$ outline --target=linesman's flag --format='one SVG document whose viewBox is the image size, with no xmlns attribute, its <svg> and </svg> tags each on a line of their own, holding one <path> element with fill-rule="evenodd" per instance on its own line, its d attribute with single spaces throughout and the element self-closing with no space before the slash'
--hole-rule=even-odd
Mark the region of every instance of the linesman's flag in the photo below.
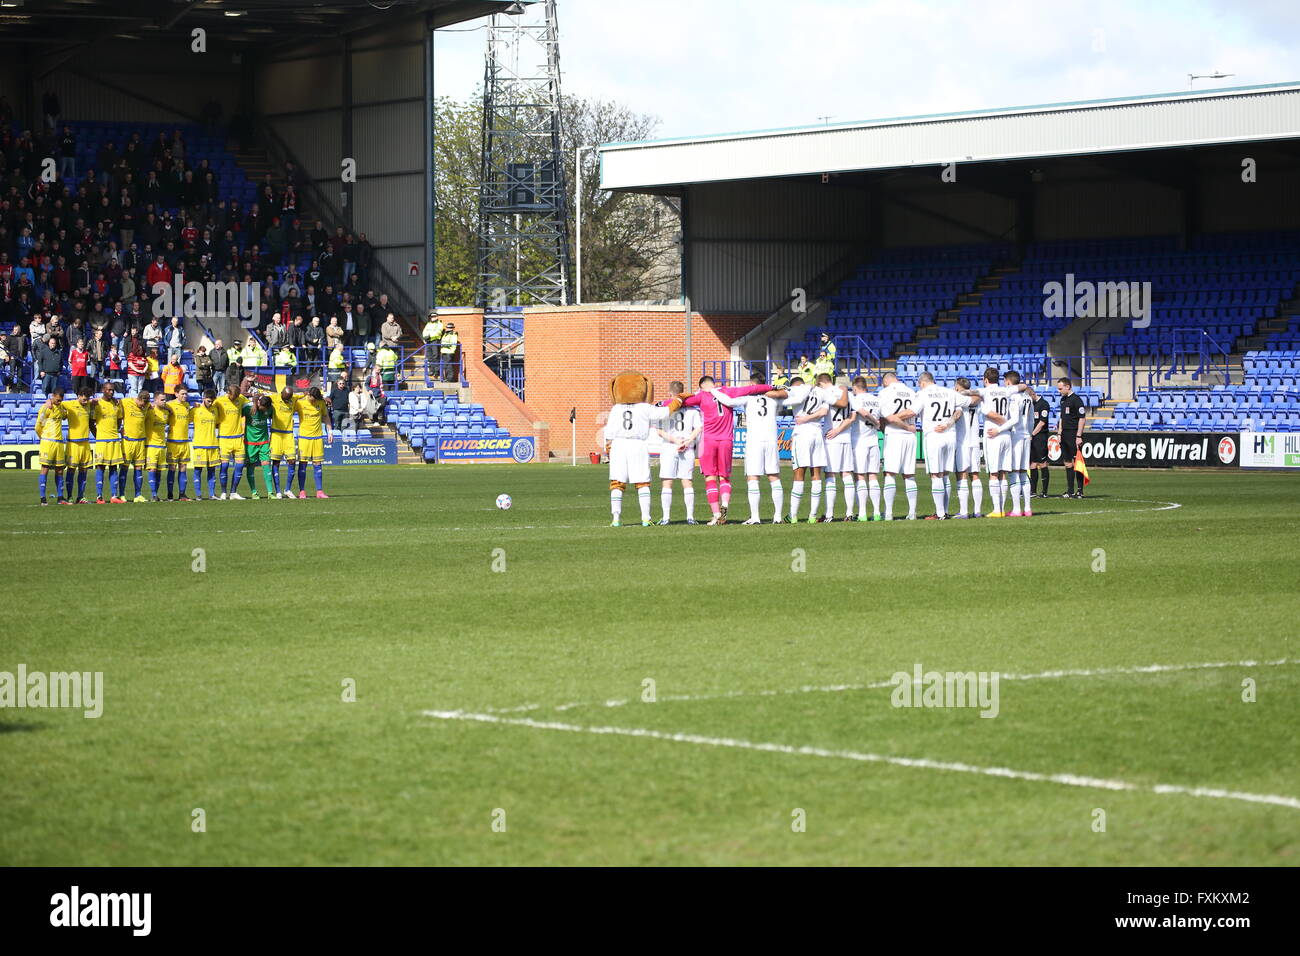
<svg viewBox="0 0 1300 956">
<path fill-rule="evenodd" d="M 1077 450 L 1073 464 L 1073 468 L 1077 474 L 1081 476 L 1085 487 L 1090 483 L 1090 477 L 1081 450 Z"/>
</svg>

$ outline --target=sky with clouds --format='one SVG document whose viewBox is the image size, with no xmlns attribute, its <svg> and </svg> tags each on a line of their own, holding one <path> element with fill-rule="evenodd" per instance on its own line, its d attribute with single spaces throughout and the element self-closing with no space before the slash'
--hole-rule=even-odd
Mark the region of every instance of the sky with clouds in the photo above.
<svg viewBox="0 0 1300 956">
<path fill-rule="evenodd" d="M 1234 72 L 1231 80 L 1197 80 L 1196 89 L 1300 80 L 1300 3 L 1295 0 L 1093 0 L 891 0 L 798 0 L 558 0 L 562 86 L 565 93 L 614 100 L 659 118 L 658 137 L 817 124 L 875 118 L 1187 90 L 1189 73 Z M 474 95 L 482 80 L 485 32 L 477 20 L 437 34 L 435 57 L 436 94 L 462 98 Z"/>
</svg>

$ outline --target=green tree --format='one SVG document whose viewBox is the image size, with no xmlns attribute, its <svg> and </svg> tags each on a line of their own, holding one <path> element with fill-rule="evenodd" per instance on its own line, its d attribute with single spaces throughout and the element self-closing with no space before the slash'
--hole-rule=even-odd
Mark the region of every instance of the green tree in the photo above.
<svg viewBox="0 0 1300 956">
<path fill-rule="evenodd" d="M 441 305 L 469 305 L 473 303 L 476 267 L 476 242 L 480 169 L 480 151 L 481 101 L 458 102 L 450 97 L 440 97 L 436 100 L 434 153 L 435 162 L 435 290 L 437 303 Z"/>
<path fill-rule="evenodd" d="M 679 223 L 673 202 L 650 196 L 602 191 L 598 187 L 598 166 L 593 150 L 583 150 L 581 171 L 576 168 L 576 147 L 648 138 L 658 126 L 658 118 L 636 113 L 621 104 L 604 100 L 562 97 L 563 154 L 570 211 L 574 205 L 576 174 L 583 176 L 582 216 L 583 230 L 583 297 L 586 302 L 673 299 L 680 297 Z M 477 266 L 478 198 L 481 177 L 482 101 L 478 95 L 465 101 L 438 98 L 435 122 L 435 261 L 437 302 L 442 305 L 472 305 Z M 520 254 L 522 271 L 537 263 L 539 253 L 525 241 Z M 575 261 L 576 228 L 571 215 L 569 225 L 570 258 Z"/>
</svg>

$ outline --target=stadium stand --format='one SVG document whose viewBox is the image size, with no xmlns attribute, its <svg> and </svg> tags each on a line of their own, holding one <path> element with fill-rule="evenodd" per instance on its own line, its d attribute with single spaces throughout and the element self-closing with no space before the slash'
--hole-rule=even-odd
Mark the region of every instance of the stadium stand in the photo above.
<svg viewBox="0 0 1300 956">
<path fill-rule="evenodd" d="M 993 244 L 887 250 L 861 267 L 829 297 L 825 324 L 808 329 L 804 338 L 787 343 L 786 368 L 796 368 L 800 355 L 817 356 L 823 331 L 839 346 L 838 371 L 852 373 L 896 365 L 900 378 L 912 384 L 927 369 L 944 382 L 962 375 L 977 382 L 986 366 L 1018 370 L 1031 382 L 1045 384 L 1054 376 L 1048 342 L 1078 318 L 1071 310 L 1058 317 L 1045 314 L 1045 285 L 1072 276 L 1075 283 L 1151 283 L 1150 325 L 1097 325 L 1070 364 L 1085 371 L 1080 394 L 1089 408 L 1104 408 L 1109 393 L 1107 372 L 1123 367 L 1136 378 L 1139 364 L 1146 366 L 1150 387 L 1135 391 L 1134 401 L 1115 404 L 1114 417 L 1093 417 L 1090 428 L 1201 431 L 1243 428 L 1293 430 L 1300 422 L 1300 388 L 1295 358 L 1300 352 L 1300 231 L 1278 231 L 1196 235 L 1182 249 L 1176 236 L 1036 242 L 1029 245 L 1018 263 L 1010 246 Z M 1229 380 L 1241 352 L 1242 381 L 1192 387 L 1174 380 L 1177 371 L 1196 381 L 1214 366 Z M 1038 389 L 1056 414 L 1055 389 Z M 1249 343 L 1266 345 L 1265 351 L 1245 351 Z M 854 351 L 859 342 L 869 359 Z"/>
<path fill-rule="evenodd" d="M 1093 420 L 1091 427 L 1096 430 L 1210 431 L 1265 430 L 1288 432 L 1300 431 L 1300 351 L 1250 351 L 1242 358 L 1246 381 L 1239 385 L 1223 385 L 1206 388 L 1161 388 L 1140 390 L 1134 402 L 1117 405 L 1112 418 Z"/>
<path fill-rule="evenodd" d="M 0 133 L 7 189 L 0 207 L 0 372 L 0 432 L 7 442 L 34 443 L 36 412 L 43 399 L 33 332 L 55 336 L 60 386 L 72 387 L 69 353 L 78 337 L 90 342 L 101 328 L 104 354 L 94 379 L 127 379 L 106 369 L 109 349 L 119 347 L 122 366 L 134 345 L 144 346 L 143 330 L 152 314 L 150 271 L 160 253 L 168 271 L 191 281 L 260 281 L 262 297 L 257 327 L 246 334 L 269 354 L 263 370 L 275 369 L 274 351 L 265 340 L 276 314 L 287 325 L 295 372 L 324 371 L 330 354 L 324 328 L 335 315 L 346 330 L 347 311 L 363 305 L 371 315 L 368 334 L 344 331 L 344 356 L 353 378 L 372 372 L 385 314 L 394 310 L 381 289 L 370 288 L 371 247 L 364 234 L 355 236 L 312 219 L 296 187 L 297 174 L 290 164 L 277 177 L 266 160 L 249 163 L 248 154 L 232 152 L 224 129 L 199 124 L 61 120 L 56 129 L 35 136 L 8 123 Z M 187 389 L 197 390 L 193 349 L 216 338 L 199 320 L 189 319 L 182 359 Z M 401 388 L 406 370 L 426 371 L 420 345 L 412 330 L 403 326 L 395 388 Z M 479 411 L 462 424 L 477 430 L 500 430 Z M 47 183 L 42 173 L 45 156 L 59 157 L 57 178 Z M 427 374 L 440 373 L 439 359 L 429 361 Z M 164 365 L 168 355 L 164 342 L 157 359 Z M 463 423 L 457 414 L 448 423 L 453 430 Z M 320 330 L 310 329 L 312 316 L 320 317 Z M 292 327 L 297 315 L 303 315 L 302 329 Z M 423 399 L 412 392 L 412 409 Z"/>
<path fill-rule="evenodd" d="M 787 350 L 787 367 L 793 367 L 800 354 L 816 356 L 822 331 L 841 341 L 853 335 L 861 339 L 881 362 L 899 354 L 899 346 L 914 340 L 920 329 L 935 323 L 936 314 L 952 307 L 961 297 L 974 291 L 979 280 L 993 270 L 995 262 L 1009 259 L 1012 253 L 1010 245 L 963 245 L 939 247 L 902 248 L 883 251 L 876 259 L 857 268 L 855 276 L 842 284 L 837 292 L 827 297 L 830 305 L 825 326 L 809 330 L 803 343 L 791 343 Z"/>
<path fill-rule="evenodd" d="M 860 336 L 882 362 L 914 351 L 925 356 L 1042 354 L 1050 338 L 1071 323 L 1075 316 L 1050 317 L 1044 314 L 1044 286 L 1072 274 L 1077 282 L 1152 282 L 1153 303 L 1150 327 L 1105 336 L 1100 342 L 1106 356 L 1148 356 L 1160 353 L 1172 330 L 1193 329 L 1210 335 L 1226 355 L 1237 339 L 1253 336 L 1261 319 L 1276 316 L 1282 302 L 1292 297 L 1300 280 L 1300 232 L 1199 235 L 1182 251 L 1175 236 L 1031 243 L 1019 265 L 1011 264 L 1012 249 L 1006 245 L 960 246 L 890 250 L 863 266 L 830 297 L 826 325 L 810 329 L 802 342 L 791 343 L 787 351 L 788 365 L 801 354 L 816 355 L 822 331 L 838 339 Z M 1300 318 L 1276 339 L 1287 344 L 1300 336 Z"/>
</svg>

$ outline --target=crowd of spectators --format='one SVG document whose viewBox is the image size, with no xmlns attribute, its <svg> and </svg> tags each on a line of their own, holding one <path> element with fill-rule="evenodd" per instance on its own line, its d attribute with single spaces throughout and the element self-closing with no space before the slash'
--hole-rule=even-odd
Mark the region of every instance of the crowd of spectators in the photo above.
<svg viewBox="0 0 1300 956">
<path fill-rule="evenodd" d="M 336 352 L 343 347 L 366 347 L 370 357 L 364 377 L 388 377 L 379 360 L 399 351 L 403 331 L 389 296 L 370 283 L 374 251 L 365 232 L 353 234 L 318 220 L 302 225 L 297 171 L 288 163 L 279 177 L 266 173 L 249 208 L 222 196 L 208 158 L 193 159 L 180 128 L 148 141 L 137 131 L 120 143 L 104 141 L 91 168 L 77 169 L 77 132 L 62 120 L 56 96 L 43 99 L 44 133 L 15 132 L 11 111 L 0 97 L 0 346 L 0 382 L 11 391 L 26 391 L 37 378 L 49 384 L 63 373 L 91 385 L 106 379 L 146 388 L 189 349 L 183 321 L 154 315 L 152 285 L 183 275 L 185 281 L 260 282 L 256 329 L 265 343 L 264 364 L 330 364 L 331 388 L 339 383 Z M 193 351 L 195 372 L 221 379 L 232 365 L 255 359 L 260 348 L 251 335 L 247 341 Z M 54 178 L 41 175 L 46 157 L 56 159 Z M 341 386 L 351 390 L 350 366 Z"/>
</svg>

